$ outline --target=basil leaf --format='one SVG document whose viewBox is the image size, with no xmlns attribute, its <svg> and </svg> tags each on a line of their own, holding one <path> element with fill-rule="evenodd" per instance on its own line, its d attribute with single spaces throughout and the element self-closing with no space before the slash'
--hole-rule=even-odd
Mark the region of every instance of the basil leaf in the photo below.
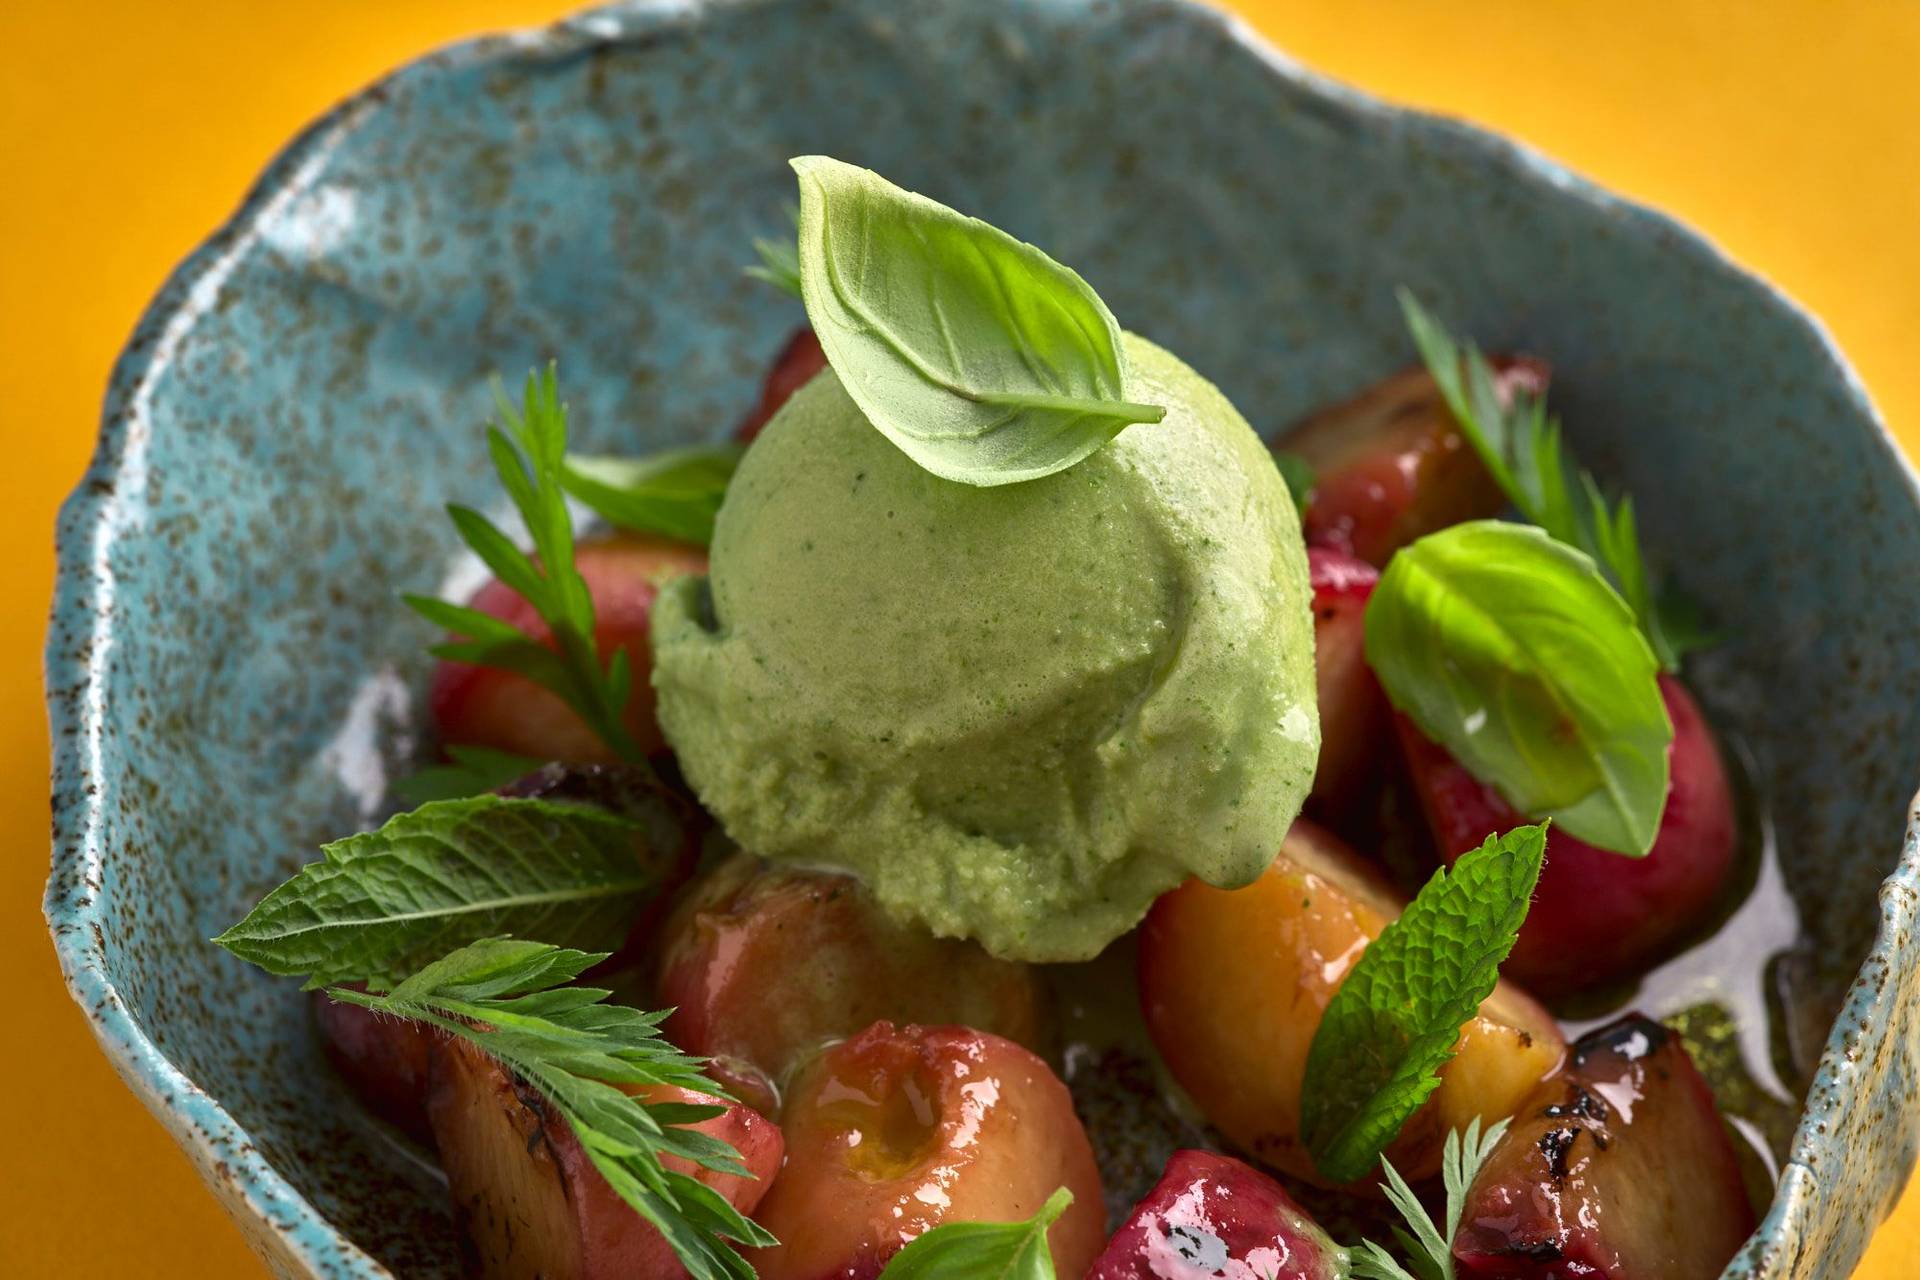
<svg viewBox="0 0 1920 1280">
<path fill-rule="evenodd" d="M 911 1241 L 890 1260 L 879 1280 L 1054 1280 L 1055 1272 L 1047 1240 L 1047 1230 L 1073 1202 L 1073 1194 L 1064 1187 L 1055 1191 L 1031 1220 L 1013 1223 L 954 1222 L 940 1225 Z"/>
<path fill-rule="evenodd" d="M 1604 570 L 1633 611 L 1663 670 L 1674 672 L 1687 652 L 1715 642 L 1689 603 L 1656 583 L 1641 550 L 1631 498 L 1611 503 L 1593 476 L 1577 465 L 1564 441 L 1560 421 L 1548 414 L 1542 398 L 1517 388 L 1504 402 L 1489 362 L 1473 344 L 1458 342 L 1404 287 L 1397 291 L 1407 325 L 1424 362 L 1454 416 L 1488 470 L 1521 515 L 1556 538 L 1587 553 Z"/>
<path fill-rule="evenodd" d="M 382 828 L 325 845 L 323 860 L 309 864 L 265 897 L 244 920 L 212 941 L 244 960 L 278 975 L 308 977 L 310 986 L 361 981 L 381 987 L 437 953 L 505 932 L 591 950 L 613 950 L 623 941 L 644 898 L 659 886 L 675 850 L 647 848 L 639 821 L 595 806 L 491 795 L 435 802 L 393 817 Z"/>
<path fill-rule="evenodd" d="M 562 474 L 563 488 L 618 528 L 706 546 L 711 541 L 715 518 L 743 449 L 730 445 L 672 450 L 641 458 L 568 455 Z"/>
<path fill-rule="evenodd" d="M 1301 1133 L 1322 1175 L 1338 1183 L 1352 1182 L 1371 1173 L 1382 1151 L 1438 1085 L 1437 1069 L 1452 1057 L 1461 1030 L 1495 988 L 1499 964 L 1507 957 L 1524 922 L 1543 862 L 1546 827 L 1530 825 L 1493 837 L 1458 859 L 1451 871 L 1438 871 L 1409 905 L 1363 952 L 1329 1002 L 1308 1053 L 1301 1103 Z"/>
<path fill-rule="evenodd" d="M 982 487 L 1040 478 L 1076 464 L 1134 422 L 1159 422 L 1165 409 L 1126 401 L 1126 367 L 1119 325 L 1081 277 L 1036 249 L 986 224 L 899 188 L 872 172 L 822 156 L 793 159 L 800 186 L 799 265 L 805 307 L 833 369 L 868 420 L 923 468 L 943 478 Z"/>
<path fill-rule="evenodd" d="M 1673 731 L 1657 682 L 1658 664 L 1631 611 L 1588 556 L 1529 526 L 1482 520 L 1458 525 L 1421 539 L 1391 558 L 1369 602 L 1365 619 L 1367 657 L 1393 705 L 1516 808 L 1534 818 L 1550 817 L 1577 839 L 1611 851 L 1642 857 L 1654 842 L 1666 802 Z"/>
</svg>

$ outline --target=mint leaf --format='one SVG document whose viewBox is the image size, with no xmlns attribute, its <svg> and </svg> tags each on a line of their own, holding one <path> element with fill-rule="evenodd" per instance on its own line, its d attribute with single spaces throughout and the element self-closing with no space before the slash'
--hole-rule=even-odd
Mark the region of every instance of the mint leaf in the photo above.
<svg viewBox="0 0 1920 1280">
<path fill-rule="evenodd" d="M 879 1280 L 1054 1280 L 1055 1272 L 1046 1233 L 1072 1203 L 1074 1195 L 1064 1187 L 1055 1191 L 1032 1219 L 1014 1223 L 957 1222 L 940 1225 L 911 1241 L 889 1261 Z"/>
<path fill-rule="evenodd" d="M 1425 363 L 1457 421 L 1500 487 L 1522 515 L 1560 541 L 1590 555 L 1624 597 L 1664 671 L 1677 671 L 1684 653 L 1712 642 L 1691 607 L 1653 580 L 1642 553 L 1630 497 L 1612 505 L 1592 475 L 1577 466 L 1564 442 L 1560 422 L 1548 415 L 1542 399 L 1518 387 L 1504 404 L 1491 368 L 1477 347 L 1457 342 L 1404 287 L 1397 294 L 1410 331 Z"/>
<path fill-rule="evenodd" d="M 1584 554 L 1534 528 L 1494 520 L 1455 525 L 1405 547 L 1389 561 L 1365 611 L 1366 656 L 1392 704 L 1515 807 L 1533 818 L 1551 817 L 1575 837 L 1604 849 L 1641 857 L 1652 847 L 1666 803 L 1672 726 L 1657 682 L 1658 666 L 1627 605 Z"/>
<path fill-rule="evenodd" d="M 711 542 L 715 518 L 743 450 L 740 446 L 726 445 L 671 450 L 641 458 L 568 455 L 561 480 L 569 493 L 619 528 L 701 545 Z"/>
<path fill-rule="evenodd" d="M 1040 478 L 1071 466 L 1100 448 L 1131 423 L 1160 421 L 1165 409 L 1126 400 L 1126 366 L 1119 325 L 1085 280 L 1036 249 L 987 224 L 893 185 L 875 173 L 822 156 L 793 159 L 800 186 L 799 264 L 804 303 L 832 368 L 871 423 L 927 471 L 947 479 L 983 487 Z"/>
<path fill-rule="evenodd" d="M 549 643 L 477 610 L 427 597 L 404 595 L 404 601 L 424 618 L 465 639 L 433 647 L 434 656 L 515 672 L 548 689 L 573 709 L 620 758 L 642 769 L 652 768 L 625 725 L 625 711 L 632 688 L 632 673 L 625 648 L 603 661 L 597 649 L 593 597 L 574 563 L 574 539 L 563 479 L 566 463 L 567 419 L 551 364 L 543 373 L 529 374 L 520 411 L 499 395 L 497 409 L 501 425 L 488 427 L 487 444 L 499 478 L 525 524 L 535 549 L 531 557 L 479 512 L 456 504 L 446 509 L 465 542 L 501 581 L 525 598 L 552 633 Z"/>
<path fill-rule="evenodd" d="M 324 845 L 324 860 L 309 864 L 265 897 L 243 920 L 213 940 L 236 956 L 278 975 L 308 977 L 310 986 L 359 981 L 381 987 L 438 952 L 506 932 L 608 951 L 622 943 L 642 901 L 660 885 L 674 850 L 647 847 L 639 821 L 595 806 L 490 795 L 434 802 L 394 817 L 379 829 Z"/>
<path fill-rule="evenodd" d="M 622 1085 L 668 1085 L 723 1098 L 727 1095 L 701 1073 L 701 1060 L 682 1054 L 659 1035 L 663 1016 L 605 1003 L 609 991 L 565 985 L 606 955 L 498 938 L 473 943 L 427 965 L 382 996 L 335 986 L 327 994 L 336 1000 L 433 1026 L 479 1047 L 525 1080 L 571 1128 L 591 1163 L 630 1207 L 662 1234 L 695 1280 L 753 1280 L 754 1271 L 730 1242 L 756 1247 L 775 1244 L 772 1236 L 690 1175 L 666 1167 L 661 1157 L 672 1155 L 719 1172 L 750 1176 L 732 1146 L 681 1125 L 703 1118 L 703 1110 L 676 1103 L 649 1104 L 623 1091 Z"/>
<path fill-rule="evenodd" d="M 1481 1133 L 1479 1117 L 1475 1117 L 1464 1132 L 1450 1131 L 1444 1144 L 1442 1170 L 1446 1199 L 1444 1232 L 1438 1227 L 1407 1183 L 1389 1161 L 1383 1161 L 1388 1199 L 1403 1216 L 1410 1230 L 1393 1229 L 1415 1270 L 1413 1275 L 1379 1245 L 1369 1240 L 1353 1248 L 1353 1274 L 1363 1280 L 1456 1280 L 1450 1245 L 1463 1215 L 1467 1192 L 1509 1127 L 1504 1118 Z"/>
<path fill-rule="evenodd" d="M 1317 477 L 1313 465 L 1300 455 L 1289 451 L 1276 449 L 1273 453 L 1274 460 L 1288 489 L 1297 510 L 1303 513 L 1317 481 Z"/>
<path fill-rule="evenodd" d="M 483 747 L 455 745 L 447 748 L 448 762 L 427 767 L 394 783 L 391 789 L 396 796 L 416 808 L 431 801 L 465 798 L 492 791 L 541 767 L 544 761 L 510 752 Z"/>
<path fill-rule="evenodd" d="M 1449 871 L 1438 871 L 1403 912 L 1366 949 L 1331 998 L 1309 1050 L 1302 1092 L 1302 1135 L 1322 1175 L 1337 1183 L 1353 1182 L 1371 1173 L 1382 1151 L 1438 1085 L 1437 1070 L 1452 1056 L 1462 1028 L 1496 987 L 1498 967 L 1513 947 L 1543 865 L 1545 825 L 1516 828 L 1463 855 Z"/>
</svg>

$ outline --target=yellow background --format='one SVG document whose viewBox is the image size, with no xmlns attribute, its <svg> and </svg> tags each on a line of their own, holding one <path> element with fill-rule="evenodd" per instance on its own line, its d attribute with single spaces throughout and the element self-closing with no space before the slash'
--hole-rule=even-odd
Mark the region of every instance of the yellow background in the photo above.
<svg viewBox="0 0 1920 1280">
<path fill-rule="evenodd" d="M 9 840 L 0 883 L 0 972 L 7 973 L 0 1159 L 0 1276 L 219 1277 L 259 1272 L 173 1145 L 113 1076 L 61 988 L 38 910 L 47 853 L 46 738 L 38 680 L 56 506 L 88 458 L 107 368 L 143 306 L 175 262 L 226 215 L 273 151 L 332 101 L 420 51 L 471 32 L 541 22 L 575 7 L 566 0 L 95 0 L 3 0 L 0 27 L 0 510 L 11 523 L 12 552 L 0 557 L 5 682 L 0 688 L 0 806 Z M 1475 119 L 1526 139 L 1616 189 L 1666 208 L 1698 226 L 1826 319 L 1910 451 L 1920 444 L 1920 0 L 1242 0 L 1242 13 L 1302 60 L 1387 97 Z M 1862 1276 L 1890 1280 L 1920 1277 L 1920 1190 L 1883 1231 Z"/>
</svg>

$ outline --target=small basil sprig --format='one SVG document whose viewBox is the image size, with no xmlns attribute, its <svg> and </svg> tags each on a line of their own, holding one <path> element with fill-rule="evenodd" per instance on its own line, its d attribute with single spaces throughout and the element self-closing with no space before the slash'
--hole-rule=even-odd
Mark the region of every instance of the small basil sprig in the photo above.
<svg viewBox="0 0 1920 1280">
<path fill-rule="evenodd" d="M 1073 1194 L 1062 1186 L 1051 1195 L 1034 1217 L 1019 1223 L 954 1222 L 940 1225 L 914 1239 L 895 1255 L 881 1274 L 880 1280 L 1052 1280 L 1056 1275 L 1046 1233 L 1073 1202 Z"/>
<path fill-rule="evenodd" d="M 1499 967 L 1514 946 L 1543 864 L 1546 829 L 1529 825 L 1495 837 L 1459 858 L 1450 871 L 1438 871 L 1403 912 L 1366 948 L 1330 999 L 1309 1050 L 1302 1090 L 1301 1133 L 1318 1168 L 1328 1179 L 1346 1184 L 1369 1175 L 1387 1146 L 1438 1085 L 1437 1071 L 1453 1054 L 1461 1030 L 1495 988 Z"/>
<path fill-rule="evenodd" d="M 706 546 L 711 541 L 716 516 L 743 449 L 737 444 L 676 449 L 638 457 L 620 457 L 568 454 L 561 477 L 565 490 L 618 528 Z"/>
<path fill-rule="evenodd" d="M 674 851 L 647 848 L 639 820 L 594 806 L 490 795 L 432 802 L 390 819 L 383 827 L 324 845 L 322 860 L 309 864 L 269 894 L 239 923 L 212 940 L 236 956 L 277 975 L 307 977 L 310 986 L 363 981 L 386 986 L 444 951 L 507 932 L 589 950 L 612 950 L 624 940 L 643 901 L 663 883 Z"/>
<path fill-rule="evenodd" d="M 926 470 L 944 478 L 982 487 L 1036 479 L 1068 468 L 1103 446 L 1129 424 L 1159 422 L 1165 409 L 1128 401 L 1126 358 L 1117 321 L 1085 281 L 1038 250 L 985 223 L 893 185 L 875 173 L 821 155 L 793 159 L 800 190 L 798 261 L 803 302 L 834 372 L 870 422 Z"/>
<path fill-rule="evenodd" d="M 1658 831 L 1667 798 L 1672 727 L 1657 681 L 1658 665 L 1629 608 L 1588 557 L 1534 527 L 1480 520 L 1450 527 L 1402 549 L 1389 561 L 1365 611 L 1366 657 L 1391 702 L 1478 778 L 1494 786 L 1514 807 L 1534 818 L 1550 817 L 1571 835 L 1601 848 L 1634 856 L 1647 854 Z"/>
</svg>

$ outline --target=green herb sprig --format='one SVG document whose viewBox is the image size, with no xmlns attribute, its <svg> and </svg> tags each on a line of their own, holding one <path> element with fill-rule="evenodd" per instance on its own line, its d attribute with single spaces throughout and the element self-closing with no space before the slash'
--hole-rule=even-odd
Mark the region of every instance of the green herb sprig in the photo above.
<svg viewBox="0 0 1920 1280">
<path fill-rule="evenodd" d="M 745 274 L 792 295 L 796 299 L 803 298 L 797 243 L 799 211 L 797 206 L 788 205 L 788 213 L 795 233 L 785 238 L 757 237 L 752 242 L 759 261 L 744 268 Z"/>
<path fill-rule="evenodd" d="M 447 761 L 428 766 L 393 783 L 391 789 L 395 796 L 410 805 L 418 807 L 432 801 L 464 798 L 491 792 L 541 767 L 545 761 L 511 752 L 480 746 L 455 744 L 445 747 Z"/>
<path fill-rule="evenodd" d="M 1401 549 L 1388 563 L 1365 611 L 1365 655 L 1392 704 L 1518 809 L 1534 818 L 1551 817 L 1573 837 L 1628 856 L 1643 856 L 1657 837 L 1667 798 L 1673 728 L 1657 680 L 1658 664 L 1627 605 L 1586 555 L 1537 528 L 1496 520 L 1453 525 Z"/>
<path fill-rule="evenodd" d="M 1443 1148 L 1442 1173 L 1445 1190 L 1445 1232 L 1438 1227 L 1407 1183 L 1391 1163 L 1383 1160 L 1388 1198 L 1409 1225 L 1406 1230 L 1396 1226 L 1393 1233 L 1408 1256 L 1412 1269 L 1402 1265 L 1382 1246 L 1368 1239 L 1353 1248 L 1352 1273 L 1363 1280 L 1457 1280 L 1450 1245 L 1464 1212 L 1468 1191 L 1505 1133 L 1509 1123 L 1503 1120 L 1482 1131 L 1477 1116 L 1464 1131 L 1449 1132 Z"/>
<path fill-rule="evenodd" d="M 624 939 L 641 904 L 664 880 L 671 854 L 643 847 L 639 822 L 596 806 L 486 795 L 431 803 L 389 819 L 381 828 L 323 845 L 323 856 L 267 895 L 242 921 L 212 940 L 236 956 L 277 975 L 305 977 L 309 987 L 359 981 L 385 986 L 451 948 L 507 932 L 586 949 L 615 949 Z"/>
<path fill-rule="evenodd" d="M 917 464 L 943 478 L 980 487 L 1042 478 L 1080 462 L 1131 424 L 1159 422 L 1166 410 L 1129 399 L 1126 358 L 1118 323 L 1084 279 L 1037 249 L 987 224 L 896 186 L 873 172 L 823 156 L 793 159 L 801 190 L 797 267 L 809 320 L 836 374 L 864 415 Z"/>
<path fill-rule="evenodd" d="M 1302 1094 L 1302 1135 L 1320 1172 L 1333 1182 L 1354 1182 L 1372 1172 L 1385 1148 L 1438 1085 L 1437 1071 L 1452 1057 L 1461 1030 L 1496 987 L 1499 966 L 1514 946 L 1543 864 L 1546 826 L 1516 827 L 1462 856 L 1449 871 L 1437 871 L 1403 913 L 1368 946 L 1332 996 L 1309 1049 Z"/>
<path fill-rule="evenodd" d="M 762 1247 L 777 1241 L 696 1177 L 666 1168 L 661 1158 L 670 1154 L 717 1172 L 752 1177 L 730 1145 L 682 1125 L 719 1113 L 720 1109 L 644 1103 L 617 1085 L 666 1085 L 724 1098 L 725 1094 L 701 1073 L 701 1060 L 682 1054 L 658 1034 L 664 1012 L 648 1013 L 606 1003 L 608 990 L 567 985 L 605 956 L 535 942 L 494 939 L 471 944 L 429 964 L 380 995 L 335 986 L 327 992 L 335 1000 L 424 1024 L 469 1041 L 526 1080 L 568 1124 L 592 1164 L 624 1202 L 661 1233 L 695 1280 L 752 1280 L 755 1272 L 734 1246 Z"/>
<path fill-rule="evenodd" d="M 1055 1274 L 1047 1232 L 1073 1202 L 1073 1194 L 1063 1186 L 1055 1191 L 1031 1219 L 1012 1223 L 956 1222 L 942 1224 L 915 1238 L 892 1257 L 879 1280 L 1055 1280 Z"/>
<path fill-rule="evenodd" d="M 437 657 L 507 670 L 526 677 L 562 698 L 623 761 L 649 768 L 645 755 L 627 728 L 624 717 L 634 678 L 626 650 L 618 649 L 605 662 L 596 645 L 594 600 L 574 561 L 574 536 L 566 499 L 567 412 L 558 395 L 555 371 L 550 367 L 529 375 L 519 412 L 500 395 L 497 424 L 488 427 L 487 442 L 496 471 L 534 542 L 531 557 L 480 512 L 456 503 L 446 508 L 463 540 L 502 582 L 526 599 L 553 635 L 551 647 L 511 624 L 473 608 L 429 597 L 408 594 L 404 599 L 422 617 L 464 639 L 434 646 Z"/>
<path fill-rule="evenodd" d="M 1425 364 L 1458 422 L 1498 485 L 1524 518 L 1593 559 L 1624 597 L 1664 671 L 1676 672 L 1686 652 L 1712 642 L 1701 626 L 1697 611 L 1679 595 L 1661 591 L 1649 570 L 1640 545 L 1632 498 L 1610 502 L 1594 477 L 1575 463 L 1566 445 L 1559 420 L 1548 413 L 1543 398 L 1517 387 L 1504 404 L 1490 365 L 1475 345 L 1458 341 L 1424 309 L 1411 292 L 1403 287 L 1398 294 L 1407 324 Z"/>
</svg>

